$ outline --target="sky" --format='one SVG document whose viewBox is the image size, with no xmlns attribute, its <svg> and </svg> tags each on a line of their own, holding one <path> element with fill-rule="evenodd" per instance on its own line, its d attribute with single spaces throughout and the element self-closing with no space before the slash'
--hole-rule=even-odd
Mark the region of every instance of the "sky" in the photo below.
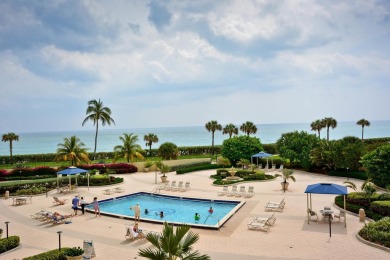
<svg viewBox="0 0 390 260">
<path fill-rule="evenodd" d="M 339 121 L 356 121 L 362 118 L 372 121 L 390 119 L 390 2 L 386 0 L 330 0 L 326 1 L 302 0 L 221 0 L 217 1 L 203 0 L 150 1 L 132 0 L 46 0 L 39 1 L 21 0 L 1 0 L 0 8 L 0 133 L 87 130 L 95 129 L 91 121 L 82 126 L 89 100 L 99 99 L 111 110 L 115 125 L 109 126 L 119 129 L 176 126 L 200 126 L 213 119 L 224 125 L 230 123 L 240 125 L 247 120 L 258 124 L 310 122 L 330 116 Z"/>
</svg>

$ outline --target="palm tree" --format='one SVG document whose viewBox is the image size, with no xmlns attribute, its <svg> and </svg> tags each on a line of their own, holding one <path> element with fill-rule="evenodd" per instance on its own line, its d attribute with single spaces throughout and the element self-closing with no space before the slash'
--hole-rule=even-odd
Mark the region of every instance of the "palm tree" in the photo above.
<svg viewBox="0 0 390 260">
<path fill-rule="evenodd" d="M 323 120 L 315 120 L 317 121 L 313 121 L 310 126 L 311 126 L 311 130 L 313 131 L 317 131 L 318 133 L 319 140 L 320 138 L 321 140 L 320 133 L 320 132 L 325 126 L 322 121 Z"/>
<path fill-rule="evenodd" d="M 171 226 L 165 221 L 163 230 L 160 235 L 152 232 L 147 234 L 146 239 L 155 247 L 148 247 L 143 249 L 139 249 L 138 255 L 153 260 L 157 259 L 166 260 L 184 259 L 193 260 L 207 260 L 212 259 L 207 255 L 201 255 L 197 250 L 193 252 L 193 246 L 199 239 L 199 235 L 190 231 L 190 227 L 187 225 L 183 225 L 176 228 L 176 233 L 172 225 Z"/>
<path fill-rule="evenodd" d="M 99 99 L 97 102 L 95 99 L 88 102 L 88 106 L 86 112 L 87 116 L 84 120 L 82 124 L 82 127 L 88 120 L 92 121 L 94 125 L 96 125 L 95 141 L 93 159 L 94 161 L 96 156 L 97 138 L 98 134 L 99 122 L 100 120 L 102 122 L 102 126 L 105 126 L 106 124 L 111 125 L 111 123 L 115 123 L 115 122 L 111 117 L 111 109 L 103 106 L 103 102 Z"/>
<path fill-rule="evenodd" d="M 129 134 L 124 133 L 122 137 L 121 135 L 119 138 L 122 142 L 124 144 L 115 146 L 114 149 L 115 156 L 114 161 L 115 161 L 119 158 L 125 158 L 129 164 L 130 161 L 133 161 L 134 157 L 141 159 L 145 159 L 144 158 L 141 153 L 142 149 L 140 145 L 136 143 L 138 140 L 138 136 L 136 135 L 133 136 L 133 133 Z"/>
<path fill-rule="evenodd" d="M 369 205 L 371 205 L 371 200 L 372 196 L 376 193 L 375 185 L 372 183 L 371 179 L 368 179 L 364 181 L 364 182 L 361 186 L 360 191 L 359 190 L 354 182 L 349 181 L 345 181 L 344 184 L 346 184 L 345 186 L 350 188 L 356 191 L 356 192 L 361 192 L 363 195 L 367 200 Z"/>
<path fill-rule="evenodd" d="M 229 139 L 231 138 L 233 134 L 237 135 L 238 133 L 238 129 L 234 124 L 230 123 L 231 124 L 227 124 L 223 129 L 223 134 L 229 134 Z"/>
<path fill-rule="evenodd" d="M 215 131 L 220 131 L 222 130 L 222 126 L 216 121 L 210 121 L 206 123 L 205 126 L 208 131 L 212 133 L 212 156 L 214 153 L 214 135 Z"/>
<path fill-rule="evenodd" d="M 70 138 L 64 138 L 64 143 L 59 143 L 58 146 L 57 150 L 57 154 L 55 158 L 55 161 L 70 161 L 72 166 L 83 161 L 89 163 L 88 153 L 87 152 L 88 148 L 84 148 L 85 144 L 84 143 L 80 141 L 80 139 L 75 136 L 71 136 Z"/>
<path fill-rule="evenodd" d="M 13 144 L 12 146 L 13 141 L 19 141 L 19 136 L 14 133 L 10 132 L 11 133 L 3 134 L 2 137 L 2 141 L 5 142 L 9 142 L 10 156 L 10 163 L 12 166 L 13 162 L 13 155 L 12 157 Z"/>
<path fill-rule="evenodd" d="M 157 135 L 153 134 L 154 133 L 149 133 L 149 134 L 144 136 L 144 141 L 146 142 L 146 146 L 149 146 L 149 157 L 151 153 L 151 147 L 153 143 L 158 143 L 159 139 L 158 139 Z"/>
<path fill-rule="evenodd" d="M 252 122 L 248 121 L 244 123 L 240 126 L 240 130 L 245 133 L 246 133 L 248 137 L 249 135 L 250 134 L 255 134 L 257 132 L 257 128 Z"/>
<path fill-rule="evenodd" d="M 362 141 L 364 140 L 363 136 L 364 134 L 364 128 L 365 126 L 369 127 L 370 126 L 370 122 L 369 121 L 364 119 L 360 119 L 357 123 L 357 125 L 361 125 L 362 129 Z"/>
<path fill-rule="evenodd" d="M 327 130 L 327 141 L 329 141 L 329 129 L 331 126 L 333 130 L 335 128 L 337 127 L 337 123 L 336 119 L 329 117 L 329 118 L 327 117 L 321 120 L 321 121 L 323 124 L 325 128 L 326 126 Z"/>
</svg>

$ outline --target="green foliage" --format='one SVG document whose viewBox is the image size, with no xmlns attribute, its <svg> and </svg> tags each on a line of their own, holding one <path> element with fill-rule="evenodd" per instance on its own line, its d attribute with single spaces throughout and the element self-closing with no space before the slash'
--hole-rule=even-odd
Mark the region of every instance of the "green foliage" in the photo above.
<svg viewBox="0 0 390 260">
<path fill-rule="evenodd" d="M 228 158 L 234 166 L 240 159 L 246 159 L 250 160 L 251 156 L 256 153 L 262 150 L 262 146 L 259 139 L 255 137 L 243 136 L 236 136 L 229 139 L 224 140 L 221 153 L 223 157 Z"/>
<path fill-rule="evenodd" d="M 374 201 L 371 205 L 372 211 L 379 214 L 383 216 L 390 216 L 390 200 L 388 201 Z"/>
<path fill-rule="evenodd" d="M 385 187 L 390 184 L 390 144 L 381 146 L 375 150 L 367 154 L 362 158 L 361 163 L 365 168 L 367 172 L 368 177 L 377 185 L 381 187 Z"/>
<path fill-rule="evenodd" d="M 133 135 L 133 133 L 127 134 L 129 133 L 124 133 L 122 137 L 121 135 L 119 138 L 122 143 L 122 145 L 116 145 L 114 148 L 115 158 L 114 156 L 114 161 L 118 160 L 120 158 L 125 158 L 127 162 L 128 163 L 133 162 L 134 158 L 138 158 L 142 160 L 144 159 L 142 152 L 143 150 L 139 144 L 137 144 L 138 140 L 138 136 L 137 135 Z"/>
<path fill-rule="evenodd" d="M 366 173 L 367 172 L 355 171 L 349 171 L 342 169 L 344 170 L 340 170 L 332 171 L 328 172 L 328 175 L 331 176 L 345 177 L 357 179 L 364 180 L 366 180 L 368 177 Z"/>
<path fill-rule="evenodd" d="M 273 144 L 262 144 L 263 148 L 263 152 L 264 151 L 271 154 L 277 154 L 278 152 L 276 143 L 271 143 Z"/>
<path fill-rule="evenodd" d="M 192 232 L 188 225 L 183 225 L 178 227 L 174 231 L 174 227 L 170 225 L 166 222 L 164 222 L 164 227 L 161 234 L 149 233 L 146 235 L 146 239 L 155 247 L 147 247 L 139 250 L 139 255 L 148 259 L 177 259 L 200 260 L 207 260 L 212 258 L 206 255 L 201 255 L 197 250 L 193 251 L 193 246 L 199 239 L 199 235 Z"/>
<path fill-rule="evenodd" d="M 158 150 L 159 156 L 160 156 L 165 160 L 177 159 L 179 152 L 178 147 L 174 144 L 170 142 L 166 142 L 161 145 Z"/>
<path fill-rule="evenodd" d="M 79 247 L 72 247 L 74 248 L 70 248 L 66 249 L 65 254 L 67 256 L 81 256 L 84 252 L 84 250 Z"/>
<path fill-rule="evenodd" d="M 284 178 L 283 179 L 283 182 L 288 182 L 286 181 L 291 180 L 295 182 L 296 180 L 294 175 L 293 177 L 294 170 L 290 169 L 284 168 L 282 172 L 282 174 L 275 174 L 274 176 L 275 178 L 280 177 Z"/>
<path fill-rule="evenodd" d="M 351 136 L 347 136 L 340 140 L 336 141 L 335 165 L 338 168 L 344 168 L 344 169 L 348 168 L 352 170 L 357 170 L 361 167 L 360 161 L 361 157 L 365 154 L 365 147 L 363 143 L 359 138 Z"/>
<path fill-rule="evenodd" d="M 281 138 L 277 142 L 277 146 L 279 151 L 279 155 L 283 158 L 288 159 L 292 162 L 296 162 L 300 164 L 304 169 L 309 169 L 311 165 L 310 153 L 313 148 L 317 146 L 318 140 L 315 134 L 309 134 L 303 131 L 300 132 L 296 131 L 288 133 L 282 134 Z"/>
<path fill-rule="evenodd" d="M 376 222 L 372 222 L 366 225 L 365 226 L 364 228 L 359 231 L 359 235 L 366 240 L 367 240 L 374 243 L 390 248 L 390 217 L 386 217 Z"/>
<path fill-rule="evenodd" d="M 60 252 L 58 249 L 51 250 L 43 253 L 42 253 L 28 257 L 23 258 L 23 260 L 66 260 L 65 251 L 66 253 L 69 248 L 62 248 Z"/>
<path fill-rule="evenodd" d="M 223 166 L 224 168 L 230 166 L 231 164 L 230 160 L 228 158 L 222 157 L 218 157 L 217 162 L 218 164 Z"/>
<path fill-rule="evenodd" d="M 381 215 L 372 211 L 369 207 L 365 207 L 360 205 L 356 205 L 351 203 L 350 204 L 347 200 L 346 205 L 346 210 L 350 211 L 357 214 L 359 213 L 360 208 L 363 208 L 367 217 L 376 221 L 384 217 L 384 216 Z M 336 196 L 335 200 L 335 204 L 340 207 L 343 208 L 344 208 L 343 196 Z"/>
<path fill-rule="evenodd" d="M 155 163 L 154 161 L 147 160 L 146 162 L 145 160 L 144 166 L 145 168 L 149 168 L 153 166 Z"/>
<path fill-rule="evenodd" d="M 198 165 L 196 166 L 184 167 L 176 170 L 176 174 L 182 174 L 190 172 L 199 171 L 203 170 L 216 169 L 221 167 L 221 165 L 216 164 L 212 164 L 208 163 L 206 164 Z"/>
<path fill-rule="evenodd" d="M 20 237 L 18 236 L 10 236 L 7 238 L 0 239 L 0 254 L 8 251 L 19 246 L 20 242 Z"/>
</svg>

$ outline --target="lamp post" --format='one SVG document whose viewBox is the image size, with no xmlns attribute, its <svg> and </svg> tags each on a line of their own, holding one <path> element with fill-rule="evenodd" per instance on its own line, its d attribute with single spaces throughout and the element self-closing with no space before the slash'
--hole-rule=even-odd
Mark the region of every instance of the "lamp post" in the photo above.
<svg viewBox="0 0 390 260">
<path fill-rule="evenodd" d="M 8 224 L 11 222 L 7 221 L 5 222 L 6 226 L 6 236 L 8 240 Z"/>
<path fill-rule="evenodd" d="M 61 251 L 61 235 L 62 231 L 59 231 L 57 232 L 59 236 L 59 251 Z"/>
</svg>

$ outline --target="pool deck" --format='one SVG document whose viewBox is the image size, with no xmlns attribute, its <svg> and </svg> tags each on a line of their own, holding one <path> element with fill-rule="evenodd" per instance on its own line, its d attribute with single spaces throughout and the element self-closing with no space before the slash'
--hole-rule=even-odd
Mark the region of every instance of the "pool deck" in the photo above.
<svg viewBox="0 0 390 260">
<path fill-rule="evenodd" d="M 246 204 L 218 231 L 192 228 L 193 232 L 200 234 L 200 240 L 194 245 L 196 249 L 214 259 L 241 259 L 245 260 L 264 259 L 390 259 L 390 253 L 364 244 L 358 241 L 355 236 L 364 224 L 357 217 L 347 213 L 347 227 L 337 221 L 332 224 L 332 238 L 329 237 L 329 225 L 321 221 L 307 223 L 306 214 L 306 196 L 304 192 L 307 185 L 322 182 L 342 184 L 347 178 L 330 177 L 295 171 L 296 182 L 291 183 L 288 191 L 283 193 L 280 183 L 281 179 L 263 182 L 249 182 L 242 185 L 254 186 L 255 196 L 251 198 L 246 198 Z M 147 240 L 130 241 L 125 239 L 125 224 L 132 224 L 133 221 L 103 216 L 97 217 L 90 213 L 75 216 L 70 224 L 46 224 L 33 219 L 29 216 L 43 209 L 65 213 L 73 213 L 70 201 L 75 194 L 59 195 L 60 199 L 67 198 L 69 202 L 61 206 L 53 206 L 53 197 L 58 195 L 52 190 L 47 198 L 43 195 L 32 197 L 32 203 L 20 205 L 12 205 L 12 199 L 0 199 L 0 227 L 4 229 L 2 237 L 6 236 L 5 221 L 9 221 L 9 235 L 18 235 L 21 239 L 21 246 L 0 256 L 1 260 L 18 259 L 58 248 L 59 241 L 57 231 L 62 231 L 61 240 L 62 247 L 82 246 L 83 240 L 93 240 L 96 253 L 95 259 L 142 259 L 138 254 L 138 249 L 149 246 Z M 123 187 L 126 192 L 103 195 L 102 191 L 110 187 L 79 188 L 77 192 L 89 202 L 97 195 L 98 200 L 141 191 L 150 192 L 156 187 L 155 172 L 120 175 L 125 179 L 125 183 L 113 187 Z M 170 195 L 181 194 L 185 196 L 214 199 L 231 199 L 225 196 L 217 196 L 217 192 L 222 190 L 222 187 L 213 186 L 209 176 L 214 170 L 179 175 L 168 173 L 168 180 L 191 181 L 191 190 L 184 192 L 162 191 L 161 193 Z M 269 216 L 273 213 L 263 211 L 265 204 L 270 201 L 279 201 L 285 197 L 286 205 L 283 211 L 275 213 L 276 221 L 270 232 L 248 230 L 247 225 L 256 216 Z M 331 206 L 334 211 L 338 211 L 333 204 L 335 195 L 322 195 L 312 194 L 313 210 L 317 212 L 325 206 Z M 141 218 L 140 228 L 150 231 L 161 232 L 162 224 L 143 223 Z"/>
</svg>

